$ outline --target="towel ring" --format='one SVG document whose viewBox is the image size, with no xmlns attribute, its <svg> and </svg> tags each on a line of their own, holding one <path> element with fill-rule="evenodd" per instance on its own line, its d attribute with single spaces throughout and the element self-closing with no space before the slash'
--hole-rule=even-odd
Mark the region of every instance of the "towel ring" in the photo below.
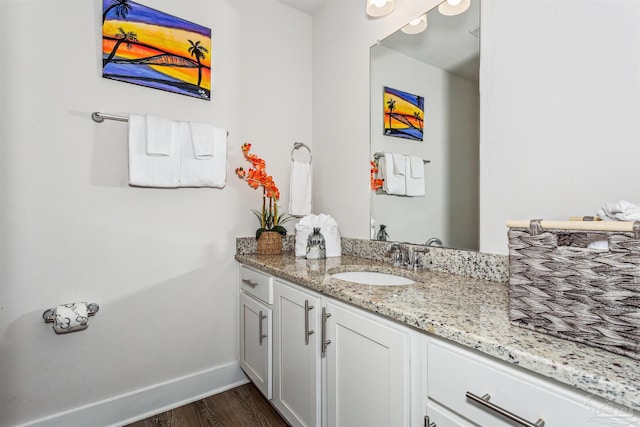
<svg viewBox="0 0 640 427">
<path fill-rule="evenodd" d="M 293 157 L 295 150 L 299 149 L 303 147 L 307 149 L 309 153 L 309 164 L 311 164 L 312 160 L 312 156 L 311 149 L 305 144 L 301 142 L 294 142 L 292 151 L 291 152 L 291 160 L 294 161 L 294 157 Z"/>
</svg>

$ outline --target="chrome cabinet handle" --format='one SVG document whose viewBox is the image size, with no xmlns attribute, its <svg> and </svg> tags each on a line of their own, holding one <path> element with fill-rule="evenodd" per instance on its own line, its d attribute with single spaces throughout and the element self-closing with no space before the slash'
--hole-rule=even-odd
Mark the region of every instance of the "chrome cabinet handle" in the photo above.
<svg viewBox="0 0 640 427">
<path fill-rule="evenodd" d="M 499 406 L 489 402 L 490 396 L 488 393 L 480 397 L 468 391 L 466 393 L 466 397 L 495 412 L 499 414 L 520 425 L 527 427 L 544 427 L 545 421 L 541 418 L 534 423 L 528 421 Z"/>
<path fill-rule="evenodd" d="M 326 311 L 326 307 L 322 307 L 322 323 L 321 336 L 322 346 L 321 353 L 324 355 L 326 351 L 327 347 L 331 342 L 331 340 L 326 339 L 327 321 L 328 318 L 331 317 L 331 313 L 327 313 Z"/>
<path fill-rule="evenodd" d="M 263 339 L 267 337 L 268 336 L 267 334 L 263 334 L 263 320 L 267 318 L 268 317 L 267 315 L 263 315 L 263 311 L 259 311 L 259 345 L 262 345 Z"/>
<path fill-rule="evenodd" d="M 309 312 L 315 307 L 311 305 L 310 305 L 308 300 L 305 300 L 305 345 L 309 345 L 309 339 L 310 335 L 314 334 L 316 332 L 313 330 L 309 330 Z"/>
<path fill-rule="evenodd" d="M 242 279 L 242 283 L 243 283 L 253 288 L 254 288 L 259 284 L 256 282 L 254 282 L 248 279 Z"/>
<path fill-rule="evenodd" d="M 435 422 L 430 422 L 430 419 L 428 415 L 425 415 L 424 418 L 424 427 L 437 427 L 437 426 Z"/>
</svg>

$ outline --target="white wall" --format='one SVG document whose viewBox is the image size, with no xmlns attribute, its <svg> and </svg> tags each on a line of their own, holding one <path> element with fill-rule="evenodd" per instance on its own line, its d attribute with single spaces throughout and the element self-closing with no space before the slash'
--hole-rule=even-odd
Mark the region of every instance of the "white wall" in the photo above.
<svg viewBox="0 0 640 427">
<path fill-rule="evenodd" d="M 258 224 L 249 210 L 260 206 L 260 195 L 234 176 L 233 169 L 243 164 L 240 145 L 247 140 L 264 159 L 284 195 L 282 202 L 286 207 L 292 142 L 311 140 L 311 17 L 274 1 L 147 1 L 143 4 L 212 28 L 213 50 L 213 88 L 210 102 L 101 78 L 101 2 L 81 0 L 55 1 L 1 0 L 0 5 L 1 90 L 0 165 L 0 426 L 13 426 L 147 387 L 227 366 L 237 369 L 237 265 L 233 259 L 236 236 L 252 236 Z M 151 113 L 176 119 L 206 122 L 229 128 L 227 186 L 223 189 L 155 189 L 133 188 L 127 185 L 127 124 L 109 121 L 98 125 L 89 118 L 93 110 L 116 114 Z M 42 320 L 42 311 L 58 304 L 83 300 L 100 303 L 101 308 L 86 331 L 57 336 Z"/>
<path fill-rule="evenodd" d="M 380 45 L 371 48 L 371 145 L 373 153 L 386 151 L 418 156 L 429 161 L 425 166 L 425 195 L 421 197 L 404 197 L 371 192 L 372 216 L 378 225 L 385 224 L 391 240 L 424 243 L 433 236 L 442 240 L 446 246 L 460 248 L 477 248 L 478 187 L 478 150 L 479 126 L 478 84 Z M 385 136 L 383 132 L 383 89 L 384 85 L 422 96 L 425 100 L 423 142 Z"/>
<path fill-rule="evenodd" d="M 482 9 L 481 70 L 481 251 L 506 253 L 506 220 L 511 219 L 567 219 L 572 215 L 594 215 L 601 205 L 623 199 L 640 204 L 640 169 L 638 161 L 640 150 L 640 2 L 633 0 L 552 1 L 536 0 L 484 0 Z"/>
</svg>

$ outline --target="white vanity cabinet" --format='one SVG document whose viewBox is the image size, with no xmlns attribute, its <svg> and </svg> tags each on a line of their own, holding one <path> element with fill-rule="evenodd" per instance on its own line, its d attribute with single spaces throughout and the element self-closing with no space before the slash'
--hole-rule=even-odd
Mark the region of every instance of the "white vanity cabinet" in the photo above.
<svg viewBox="0 0 640 427">
<path fill-rule="evenodd" d="M 328 300 L 323 319 L 326 323 L 324 342 L 326 361 L 326 398 L 327 426 L 335 427 L 410 426 L 410 335 L 408 328 L 397 325 L 382 318 L 334 301 Z"/>
<path fill-rule="evenodd" d="M 271 399 L 272 395 L 272 322 L 273 282 L 272 277 L 258 271 L 241 266 L 240 271 L 240 366 L 260 391 L 264 394 L 267 399 Z"/>
<path fill-rule="evenodd" d="M 297 286 L 276 279 L 274 283 L 274 316 L 273 331 L 274 335 L 273 386 L 273 404 L 292 426 L 321 426 L 321 391 L 320 316 L 322 302 L 320 296 Z"/>
<path fill-rule="evenodd" d="M 435 427 L 478 425 L 499 427 L 506 426 L 582 427 L 601 427 L 613 425 L 640 425 L 640 421 L 630 413 L 617 409 L 615 405 L 568 387 L 561 386 L 473 351 L 467 350 L 438 339 L 429 338 L 427 348 L 427 390 L 428 396 L 427 413 L 430 422 L 436 422 Z"/>
</svg>

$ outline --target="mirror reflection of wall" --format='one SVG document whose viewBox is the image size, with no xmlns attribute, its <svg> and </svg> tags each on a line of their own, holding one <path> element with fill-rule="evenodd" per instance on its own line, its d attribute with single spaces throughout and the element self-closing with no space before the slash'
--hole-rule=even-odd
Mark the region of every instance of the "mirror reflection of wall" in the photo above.
<svg viewBox="0 0 640 427">
<path fill-rule="evenodd" d="M 415 197 L 388 195 L 379 190 L 371 194 L 371 216 L 374 221 L 376 231 L 384 224 L 390 240 L 424 244 L 431 238 L 439 238 L 446 247 L 477 250 L 479 245 L 478 220 L 479 201 L 478 190 L 479 162 L 478 154 L 479 144 L 479 0 L 471 0 L 470 8 L 460 15 L 445 16 L 435 8 L 428 13 L 426 30 L 418 34 L 407 34 L 399 30 L 371 48 L 370 55 L 371 85 L 370 104 L 371 124 L 370 135 L 371 153 L 390 152 L 418 156 L 430 161 L 424 165 L 425 196 Z M 383 90 L 385 86 L 424 97 L 424 121 L 423 142 L 383 135 L 384 119 Z"/>
</svg>

